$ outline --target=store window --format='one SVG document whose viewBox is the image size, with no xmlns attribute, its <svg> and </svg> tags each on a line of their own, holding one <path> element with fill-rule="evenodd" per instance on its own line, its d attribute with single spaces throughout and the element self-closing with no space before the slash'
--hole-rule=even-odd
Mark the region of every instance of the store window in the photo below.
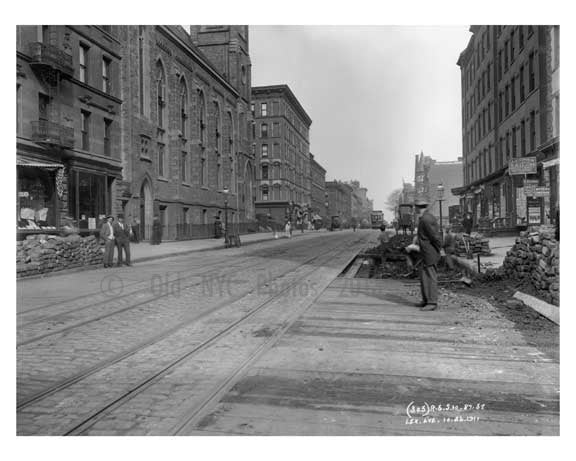
<svg viewBox="0 0 576 461">
<path fill-rule="evenodd" d="M 18 230 L 56 230 L 57 220 L 57 201 L 56 196 L 54 171 L 33 167 L 26 167 L 18 166 L 18 175 L 17 220 Z"/>
<path fill-rule="evenodd" d="M 99 228 L 107 212 L 107 181 L 106 176 L 76 170 L 72 170 L 69 179 L 69 213 L 78 223 L 79 230 L 95 230 Z"/>
</svg>

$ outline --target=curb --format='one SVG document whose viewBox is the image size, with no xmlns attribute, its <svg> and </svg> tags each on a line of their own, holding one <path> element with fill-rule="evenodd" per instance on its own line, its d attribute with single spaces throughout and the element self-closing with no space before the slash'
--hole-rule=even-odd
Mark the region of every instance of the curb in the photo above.
<svg viewBox="0 0 576 461">
<path fill-rule="evenodd" d="M 146 256 L 132 259 L 133 264 L 143 262 L 158 260 L 200 252 L 219 250 L 225 250 L 224 241 L 222 244 L 217 246 L 193 249 L 158 255 Z M 81 266 L 65 270 L 55 271 L 35 275 L 20 277 L 17 276 L 16 281 L 23 281 L 48 278 L 54 276 L 65 275 L 92 270 L 103 269 L 101 264 L 95 265 Z M 282 240 L 283 238 L 274 239 L 274 237 L 268 237 L 243 243 L 241 248 L 249 245 L 268 241 Z M 293 238 L 299 235 L 309 235 L 309 233 L 299 234 L 293 234 L 292 238 Z"/>
<path fill-rule="evenodd" d="M 557 325 L 559 325 L 559 307 L 548 303 L 532 296 L 518 291 L 512 296 L 515 298 L 520 300 L 526 305 L 531 308 Z"/>
</svg>

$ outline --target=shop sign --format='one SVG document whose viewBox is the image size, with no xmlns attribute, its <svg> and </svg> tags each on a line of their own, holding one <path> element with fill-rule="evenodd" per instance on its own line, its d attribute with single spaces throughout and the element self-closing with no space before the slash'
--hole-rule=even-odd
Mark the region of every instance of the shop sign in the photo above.
<svg viewBox="0 0 576 461">
<path fill-rule="evenodd" d="M 525 224 L 526 214 L 526 197 L 524 193 L 525 192 L 524 188 L 516 188 L 516 209 L 517 225 L 521 225 Z"/>
<path fill-rule="evenodd" d="M 92 230 L 96 229 L 96 218 L 91 217 L 89 218 L 88 219 L 88 227 L 91 231 Z"/>
<path fill-rule="evenodd" d="M 522 158 L 514 158 L 509 160 L 509 166 L 508 170 L 510 175 L 518 175 L 533 174 L 537 173 L 537 166 L 536 157 L 524 157 Z"/>
<path fill-rule="evenodd" d="M 550 187 L 548 186 L 541 186 L 529 184 L 525 188 L 525 195 L 528 197 L 549 197 L 550 195 Z"/>
<path fill-rule="evenodd" d="M 529 225 L 536 225 L 541 224 L 541 198 L 527 198 L 527 216 Z"/>
</svg>

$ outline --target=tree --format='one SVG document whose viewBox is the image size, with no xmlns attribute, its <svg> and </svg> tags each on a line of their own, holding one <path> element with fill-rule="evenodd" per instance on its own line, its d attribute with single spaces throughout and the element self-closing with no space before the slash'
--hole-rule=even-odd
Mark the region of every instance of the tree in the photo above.
<svg viewBox="0 0 576 461">
<path fill-rule="evenodd" d="M 402 188 L 398 188 L 391 192 L 388 197 L 386 203 L 386 208 L 390 211 L 395 212 L 397 205 L 398 207 L 400 195 L 402 194 Z"/>
</svg>

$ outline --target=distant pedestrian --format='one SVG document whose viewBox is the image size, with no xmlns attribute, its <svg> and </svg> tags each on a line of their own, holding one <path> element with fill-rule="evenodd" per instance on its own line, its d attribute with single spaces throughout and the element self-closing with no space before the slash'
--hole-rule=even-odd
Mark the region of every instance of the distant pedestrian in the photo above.
<svg viewBox="0 0 576 461">
<path fill-rule="evenodd" d="M 441 239 L 438 230 L 438 224 L 436 218 L 430 213 L 429 208 L 430 204 L 424 200 L 420 200 L 415 203 L 416 212 L 419 217 L 417 232 L 418 244 L 422 261 L 420 271 L 420 280 L 422 300 L 419 305 L 423 311 L 431 311 L 437 309 L 438 299 L 437 270 L 437 265 L 440 259 Z"/>
<path fill-rule="evenodd" d="M 161 243 L 162 237 L 162 225 L 158 216 L 155 216 L 153 220 L 152 229 L 152 233 L 151 244 L 154 245 L 158 245 Z"/>
<path fill-rule="evenodd" d="M 132 242 L 137 243 L 141 242 L 140 241 L 140 223 L 139 218 L 135 218 L 133 224 L 131 224 L 132 238 Z"/>
<path fill-rule="evenodd" d="M 115 240 L 113 225 L 114 218 L 110 215 L 107 215 L 105 221 L 100 230 L 100 237 L 104 242 L 104 249 L 103 262 L 104 268 L 112 267 L 113 263 Z"/>
<path fill-rule="evenodd" d="M 290 238 L 292 234 L 291 224 L 289 220 L 287 220 L 285 226 L 285 236 L 288 238 Z"/>
<path fill-rule="evenodd" d="M 117 266 L 121 267 L 123 263 L 127 265 L 127 266 L 131 266 L 130 249 L 130 229 L 128 225 L 124 221 L 123 215 L 118 215 L 118 221 L 113 225 L 114 232 L 117 251 Z M 125 261 L 124 261 L 123 252 L 125 256 Z"/>
<path fill-rule="evenodd" d="M 466 212 L 465 215 L 464 219 L 462 221 L 462 226 L 464 230 L 464 233 L 470 235 L 472 231 L 473 223 L 472 215 L 470 212 Z"/>
</svg>

